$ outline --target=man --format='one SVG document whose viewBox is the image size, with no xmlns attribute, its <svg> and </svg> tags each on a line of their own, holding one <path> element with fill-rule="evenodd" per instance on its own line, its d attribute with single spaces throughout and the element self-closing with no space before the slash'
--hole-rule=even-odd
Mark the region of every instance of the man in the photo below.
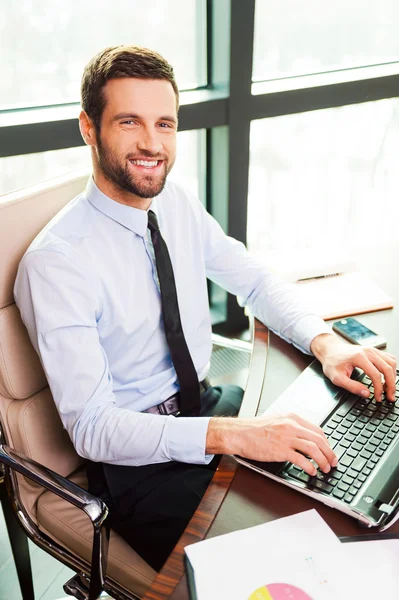
<svg viewBox="0 0 399 600">
<path fill-rule="evenodd" d="M 212 456 L 229 453 L 263 461 L 291 461 L 313 475 L 315 462 L 326 473 L 338 462 L 320 428 L 294 415 L 236 419 L 243 391 L 233 386 L 208 387 L 206 377 L 211 351 L 211 331 L 206 276 L 244 299 L 255 315 L 281 336 L 320 359 L 325 373 L 334 383 L 366 397 L 369 392 L 364 385 L 349 378 L 356 365 L 372 377 L 377 399 L 381 400 L 384 383 L 387 399 L 394 400 L 395 358 L 378 350 L 354 348 L 339 341 L 322 320 L 298 307 L 285 288 L 267 269 L 251 258 L 242 244 L 225 236 L 220 227 L 191 193 L 166 179 L 175 162 L 178 101 L 178 91 L 171 66 L 159 54 L 145 49 L 127 46 L 104 49 L 86 65 L 82 82 L 81 133 L 92 154 L 93 176 L 85 191 L 60 212 L 34 241 L 21 261 L 15 287 L 16 300 L 32 341 L 41 359 L 62 421 L 80 455 L 89 459 L 89 489 L 107 502 L 111 512 L 111 525 L 155 568 L 160 569 L 204 494 L 218 460 Z"/>
</svg>

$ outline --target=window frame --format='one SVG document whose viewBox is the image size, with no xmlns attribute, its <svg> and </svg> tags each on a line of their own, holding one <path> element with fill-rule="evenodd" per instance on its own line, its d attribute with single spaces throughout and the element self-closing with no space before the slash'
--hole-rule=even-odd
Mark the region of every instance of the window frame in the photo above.
<svg viewBox="0 0 399 600">
<path fill-rule="evenodd" d="M 332 80 L 328 77 L 312 85 L 312 76 L 306 76 L 307 82 L 300 77 L 286 90 L 282 79 L 282 89 L 269 91 L 259 83 L 253 84 L 252 76 L 255 0 L 206 0 L 208 85 L 204 88 L 181 93 L 181 106 L 179 114 L 179 131 L 206 129 L 206 158 L 205 205 L 220 223 L 227 234 L 246 244 L 248 187 L 250 146 L 250 125 L 253 120 L 391 98 L 399 96 L 399 75 L 376 65 L 362 68 L 362 79 L 353 71 L 354 80 Z M 0 157 L 67 148 L 83 145 L 76 117 L 77 104 L 25 110 L 0 111 Z M 212 317 L 220 332 L 237 332 L 247 328 L 247 319 L 233 296 L 221 294 L 219 289 L 210 288 Z"/>
</svg>

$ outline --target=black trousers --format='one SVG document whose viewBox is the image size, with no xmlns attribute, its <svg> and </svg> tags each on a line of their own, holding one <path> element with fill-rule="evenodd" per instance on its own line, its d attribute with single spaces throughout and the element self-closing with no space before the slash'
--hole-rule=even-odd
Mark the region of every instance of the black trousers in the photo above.
<svg viewBox="0 0 399 600">
<path fill-rule="evenodd" d="M 220 458 L 216 455 L 209 465 L 196 465 L 173 461 L 136 467 L 130 466 L 122 466 L 90 462 L 88 466 L 89 491 L 103 500 L 110 510 L 110 525 L 116 531 L 156 570 L 160 569 L 173 549 L 199 504 L 211 480 Z M 232 385 L 209 387 L 201 397 L 201 416 L 236 416 L 239 410 L 243 395 L 243 389 Z"/>
</svg>

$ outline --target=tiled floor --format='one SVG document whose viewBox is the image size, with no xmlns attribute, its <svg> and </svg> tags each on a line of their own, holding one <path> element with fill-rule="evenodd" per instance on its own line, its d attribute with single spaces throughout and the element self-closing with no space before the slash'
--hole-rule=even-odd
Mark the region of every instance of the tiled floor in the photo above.
<svg viewBox="0 0 399 600">
<path fill-rule="evenodd" d="M 74 572 L 63 565 L 29 541 L 31 559 L 35 594 L 35 600 L 65 600 L 66 596 L 62 586 L 67 581 L 74 575 Z M 20 590 L 16 571 L 2 511 L 0 506 L 0 600 L 22 600 L 22 596 Z"/>
</svg>

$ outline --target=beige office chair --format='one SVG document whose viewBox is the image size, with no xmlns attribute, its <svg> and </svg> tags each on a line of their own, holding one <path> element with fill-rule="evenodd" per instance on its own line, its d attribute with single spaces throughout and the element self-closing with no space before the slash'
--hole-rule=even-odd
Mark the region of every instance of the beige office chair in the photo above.
<svg viewBox="0 0 399 600">
<path fill-rule="evenodd" d="M 11 194 L 0 198 L 0 474 L 3 467 L 13 509 L 27 535 L 43 549 L 77 572 L 77 576 L 65 585 L 65 592 L 77 598 L 95 600 L 103 588 L 114 598 L 125 600 L 143 596 L 157 574 L 117 533 L 111 531 L 108 548 L 107 507 L 99 500 L 86 492 L 87 483 L 84 461 L 77 455 L 59 418 L 38 357 L 31 345 L 13 298 L 13 287 L 18 264 L 27 247 L 37 234 L 64 205 L 84 189 L 89 175 L 86 171 Z M 23 553 L 28 566 L 17 564 L 21 588 L 24 584 L 24 600 L 33 599 L 33 586 L 28 580 L 30 573 L 28 552 Z M 255 407 L 259 398 L 264 372 L 265 357 L 259 362 L 254 362 L 255 385 L 250 386 L 251 399 Z M 219 339 L 214 347 L 221 354 L 232 351 Z M 249 369 L 242 368 L 243 386 Z M 249 364 L 248 347 L 241 343 L 241 350 L 246 352 Z"/>
<path fill-rule="evenodd" d="M 89 173 L 85 171 L 71 177 L 58 178 L 48 183 L 7 195 L 0 199 L 0 418 L 2 429 L 2 446 L 0 450 L 0 463 L 7 465 L 8 482 L 17 515 L 29 536 L 37 544 L 72 568 L 88 577 L 91 586 L 90 599 L 97 598 L 102 588 L 108 589 L 115 598 L 129 598 L 142 597 L 157 573 L 115 532 L 111 532 L 107 563 L 107 530 L 106 523 L 107 509 L 104 504 L 84 491 L 87 485 L 84 461 L 77 455 L 59 418 L 38 357 L 31 345 L 13 298 L 13 287 L 18 264 L 27 247 L 37 234 L 64 205 L 85 188 Z M 71 582 L 66 592 L 77 595 L 86 592 L 73 589 L 81 583 L 77 580 Z M 106 567 L 107 573 L 105 582 L 102 581 Z"/>
</svg>

